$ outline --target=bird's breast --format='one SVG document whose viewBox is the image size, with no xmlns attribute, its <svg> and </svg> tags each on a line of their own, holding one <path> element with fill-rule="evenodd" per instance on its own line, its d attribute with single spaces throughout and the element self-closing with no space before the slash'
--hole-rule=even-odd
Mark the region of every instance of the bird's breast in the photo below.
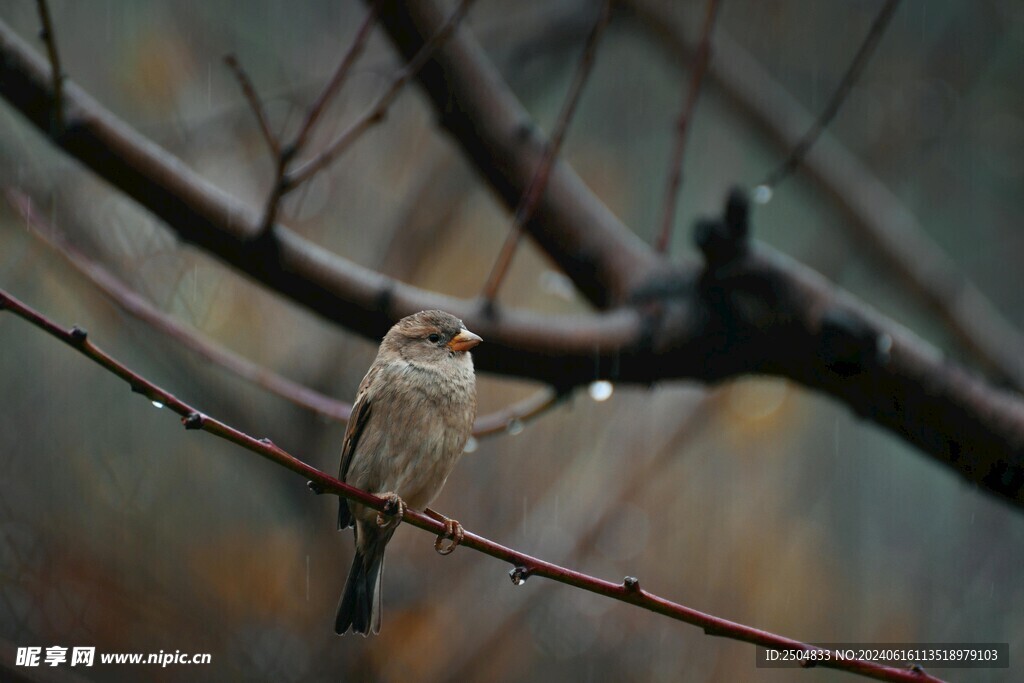
<svg viewBox="0 0 1024 683">
<path fill-rule="evenodd" d="M 441 374 L 406 364 L 395 364 L 383 379 L 379 396 L 374 397 L 372 415 L 353 459 L 349 480 L 354 484 L 378 492 L 394 491 L 414 508 L 422 509 L 436 497 L 461 453 L 472 429 L 476 406 L 475 383 L 470 364 L 468 376 L 462 372 Z"/>
</svg>

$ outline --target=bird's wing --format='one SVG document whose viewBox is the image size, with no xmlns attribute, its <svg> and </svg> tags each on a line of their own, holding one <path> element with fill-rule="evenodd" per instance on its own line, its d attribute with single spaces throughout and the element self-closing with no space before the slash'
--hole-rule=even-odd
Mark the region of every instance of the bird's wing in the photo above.
<svg viewBox="0 0 1024 683">
<path fill-rule="evenodd" d="M 378 367 L 374 364 L 361 382 L 356 399 L 353 405 L 344 437 L 338 479 L 345 481 L 352 458 L 367 423 L 371 411 L 372 399 L 370 388 L 373 378 L 377 375 Z M 352 525 L 353 521 L 346 498 L 339 498 L 338 529 L 344 529 Z"/>
</svg>

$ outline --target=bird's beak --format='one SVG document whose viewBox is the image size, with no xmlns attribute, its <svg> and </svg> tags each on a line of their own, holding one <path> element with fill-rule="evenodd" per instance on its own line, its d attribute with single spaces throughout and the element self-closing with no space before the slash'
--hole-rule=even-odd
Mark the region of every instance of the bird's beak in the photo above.
<svg viewBox="0 0 1024 683">
<path fill-rule="evenodd" d="M 481 337 L 463 328 L 459 333 L 448 342 L 447 346 L 451 351 L 462 352 L 470 350 L 482 341 Z"/>
</svg>

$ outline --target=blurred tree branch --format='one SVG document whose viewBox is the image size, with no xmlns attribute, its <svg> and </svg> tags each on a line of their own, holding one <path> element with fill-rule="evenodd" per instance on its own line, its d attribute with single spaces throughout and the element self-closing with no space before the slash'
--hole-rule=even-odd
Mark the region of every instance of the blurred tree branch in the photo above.
<svg viewBox="0 0 1024 683">
<path fill-rule="evenodd" d="M 202 430 L 236 444 L 308 479 L 310 488 L 317 493 L 333 493 L 385 513 L 385 500 L 340 481 L 314 468 L 291 455 L 267 439 L 257 439 L 217 419 L 202 413 L 194 407 L 136 373 L 103 351 L 90 340 L 87 331 L 76 326 L 68 331 L 4 291 L 0 289 L 0 311 L 7 310 L 69 346 L 129 384 L 132 391 L 180 416 L 183 426 L 189 430 Z M 627 576 L 620 585 L 559 566 L 506 547 L 467 531 L 460 544 L 514 565 L 509 574 L 517 585 L 532 576 L 539 576 L 640 607 L 701 628 L 708 634 L 777 649 L 817 650 L 821 648 L 697 611 L 662 598 L 641 588 L 637 578 Z M 900 669 L 862 660 L 847 660 L 834 657 L 819 666 L 843 670 L 877 680 L 940 683 L 940 679 L 928 675 L 918 668 Z M 441 537 L 446 533 L 445 523 L 420 511 L 407 509 L 402 520 L 410 525 Z"/>
<path fill-rule="evenodd" d="M 716 277 L 712 291 L 701 291 L 706 272 L 686 266 L 668 269 L 645 247 L 640 249 L 644 272 L 638 273 L 625 263 L 635 236 L 615 220 L 595 221 L 589 209 L 601 203 L 584 189 L 560 194 L 556 182 L 563 177 L 567 186 L 582 184 L 566 165 L 558 163 L 536 221 L 527 224 L 534 238 L 586 295 L 594 277 L 604 284 L 603 295 L 588 294 L 594 304 L 655 301 L 662 306 L 654 318 L 644 315 L 648 338 L 617 356 L 618 379 L 629 378 L 634 359 L 651 381 L 675 375 L 713 380 L 746 372 L 774 372 L 825 390 L 849 403 L 857 412 L 887 426 L 982 485 L 1021 504 L 1024 481 L 1024 405 L 1019 395 L 997 389 L 942 358 L 937 350 L 830 285 L 821 277 L 762 246 L 726 257 L 729 284 Z M 533 139 L 521 140 L 525 114 L 468 33 L 460 33 L 444 46 L 418 76 L 443 125 L 511 209 L 529 181 L 523 163 L 545 147 Z M 838 368 L 827 347 L 833 343 L 830 328 L 839 319 L 865 332 L 864 341 L 887 338 L 894 344 L 881 367 Z M 441 19 L 437 10 L 425 2 L 407 8 L 398 3 L 380 16 L 398 50 L 411 55 Z M 716 331 L 705 325 L 721 302 L 727 307 L 725 329 Z M 988 423 L 976 430 L 971 423 L 981 416 Z M 938 434 L 954 423 L 956 433 Z M 737 311 L 738 295 L 749 300 Z M 755 284 L 742 294 L 737 284 Z M 725 244 L 746 237 L 734 234 Z M 626 292 L 615 289 L 633 281 Z M 993 429 L 1003 432 L 992 441 Z"/>
<path fill-rule="evenodd" d="M 938 319 L 989 375 L 1019 391 L 1024 391 L 1024 336 L 999 313 L 991 302 L 932 240 L 907 207 L 852 154 L 826 135 L 801 162 L 801 168 L 851 219 L 849 226 L 857 239 L 875 254 Z M 713 84 L 771 140 L 786 151 L 795 148 L 808 130 L 815 126 L 814 118 L 758 61 L 726 33 L 720 32 L 716 38 L 715 60 L 708 69 Z M 675 58 L 692 58 L 697 47 L 685 37 L 685 27 L 669 5 L 659 0 L 621 0 L 645 27 Z"/>
<path fill-rule="evenodd" d="M 397 318 L 425 308 L 444 308 L 465 319 L 489 341 L 476 355 L 479 369 L 541 380 L 561 391 L 603 377 L 621 382 L 649 383 L 670 378 L 689 378 L 712 382 L 747 373 L 777 374 L 829 393 L 959 472 L 964 478 L 1021 506 L 1024 502 L 1024 402 L 1019 395 L 998 388 L 944 358 L 939 350 L 801 265 L 747 238 L 746 207 L 736 200 L 721 220 L 703 224 L 698 232 L 707 263 L 670 264 L 621 224 L 564 162 L 554 162 L 546 192 L 526 230 L 595 305 L 613 310 L 578 316 L 548 316 L 505 308 L 488 313 L 475 301 L 450 298 L 404 284 L 334 255 L 279 225 L 262 231 L 257 213 L 205 181 L 172 156 L 136 133 L 71 83 L 65 85 L 66 128 L 54 135 L 49 126 L 54 97 L 50 67 L 5 26 L 0 24 L 0 95 L 56 144 L 159 217 L 183 239 L 207 251 L 266 286 L 357 333 L 379 338 Z M 415 76 L 435 107 L 441 123 L 510 208 L 518 204 L 547 145 L 467 30 L 456 30 Z M 382 3 L 380 21 L 404 57 L 414 59 L 447 22 L 433 3 Z"/>
<path fill-rule="evenodd" d="M 5 194 L 8 201 L 21 215 L 38 239 L 61 256 L 73 268 L 89 281 L 120 309 L 165 335 L 174 342 L 243 379 L 300 407 L 331 420 L 346 422 L 351 414 L 351 404 L 323 394 L 245 358 L 224 347 L 160 310 L 101 264 L 91 259 L 71 244 L 54 225 L 46 223 L 33 208 L 28 197 L 15 190 L 7 190 Z M 476 418 L 473 433 L 474 437 L 486 437 L 504 433 L 511 423 L 531 420 L 556 405 L 564 397 L 554 390 L 542 389 L 527 398 Z"/>
</svg>

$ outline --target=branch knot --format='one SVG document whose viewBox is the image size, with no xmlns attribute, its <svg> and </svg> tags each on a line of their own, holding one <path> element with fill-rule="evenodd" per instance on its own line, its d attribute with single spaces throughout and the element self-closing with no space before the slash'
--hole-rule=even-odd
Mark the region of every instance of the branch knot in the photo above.
<svg viewBox="0 0 1024 683">
<path fill-rule="evenodd" d="M 826 367 L 842 377 L 851 377 L 869 369 L 887 364 L 892 344 L 891 336 L 877 331 L 861 319 L 842 309 L 834 308 L 828 310 L 822 315 L 820 325 L 820 356 Z"/>
<path fill-rule="evenodd" d="M 711 269 L 719 268 L 745 255 L 749 247 L 749 201 L 745 192 L 739 188 L 733 188 L 729 194 L 721 218 L 699 220 L 694 229 L 693 242 L 704 255 L 707 267 Z"/>
<path fill-rule="evenodd" d="M 199 412 L 193 412 L 182 419 L 182 423 L 187 430 L 194 430 L 201 429 L 204 423 L 204 418 Z"/>
</svg>

